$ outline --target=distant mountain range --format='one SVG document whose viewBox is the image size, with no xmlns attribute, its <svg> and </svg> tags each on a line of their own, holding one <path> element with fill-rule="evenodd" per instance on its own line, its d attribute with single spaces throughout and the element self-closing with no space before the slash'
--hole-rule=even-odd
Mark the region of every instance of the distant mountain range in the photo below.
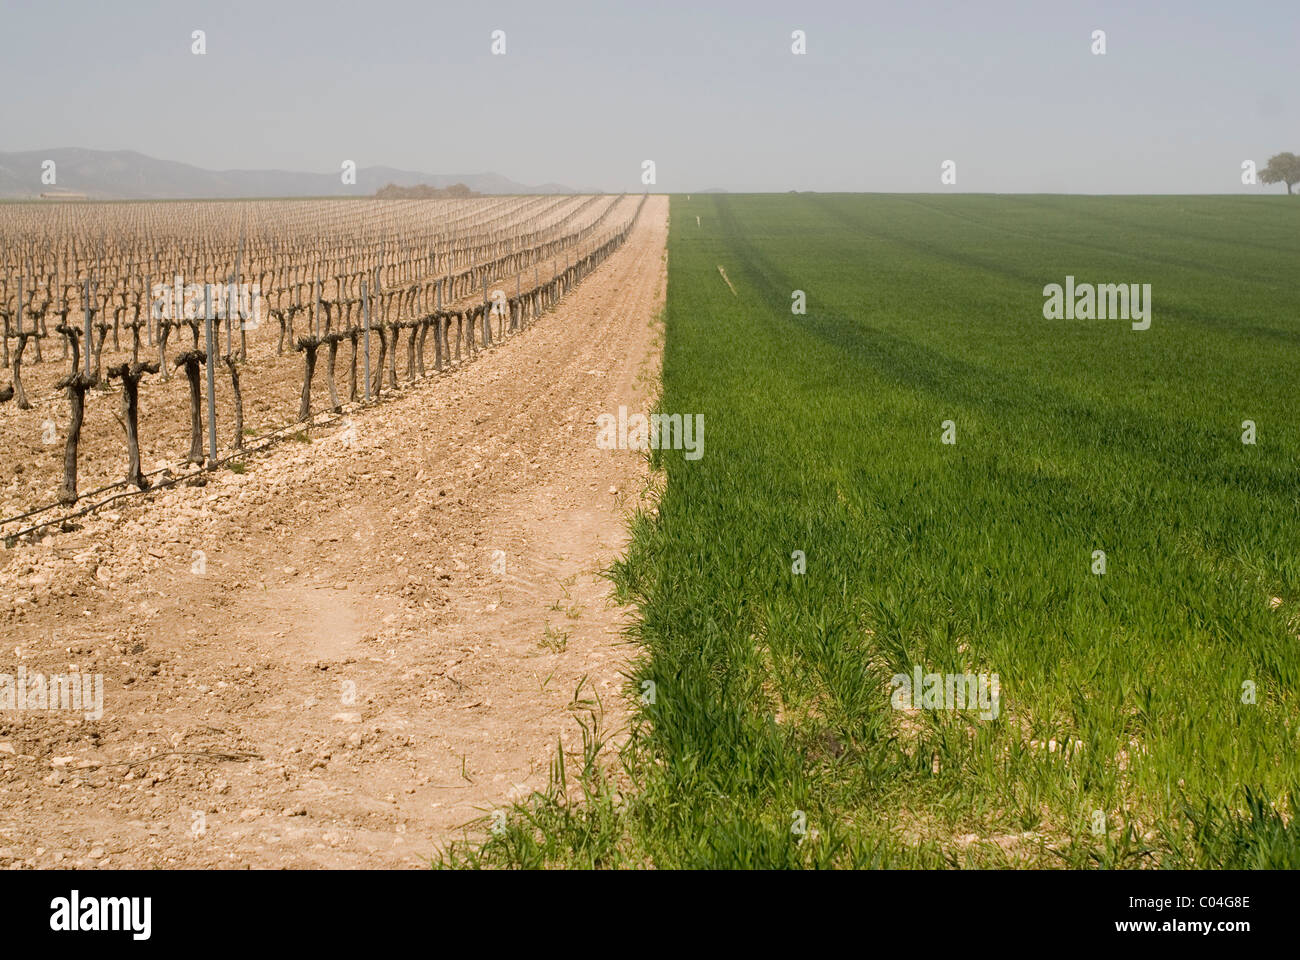
<svg viewBox="0 0 1300 960">
<path fill-rule="evenodd" d="M 379 166 L 357 168 L 355 185 L 342 184 L 341 170 L 331 173 L 312 173 L 276 170 L 239 170 L 211 171 L 188 164 L 154 158 L 132 151 L 99 151 L 74 147 L 0 154 L 0 197 L 37 197 L 44 193 L 81 193 L 92 199 L 172 199 L 371 195 L 389 183 L 404 186 L 427 184 L 440 189 L 460 182 L 477 192 L 489 194 L 554 194 L 578 192 L 561 184 L 524 185 L 494 173 L 462 174 L 430 174 Z M 42 184 L 43 165 L 48 159 L 55 162 L 56 184 Z"/>
</svg>

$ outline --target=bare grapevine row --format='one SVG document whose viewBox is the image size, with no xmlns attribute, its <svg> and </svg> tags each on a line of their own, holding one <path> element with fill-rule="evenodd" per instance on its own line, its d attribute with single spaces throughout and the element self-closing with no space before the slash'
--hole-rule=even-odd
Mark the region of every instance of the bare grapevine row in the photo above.
<svg viewBox="0 0 1300 960">
<path fill-rule="evenodd" d="M 117 390 L 118 451 L 125 447 L 125 480 L 117 481 L 145 491 L 151 482 L 140 461 L 142 407 L 156 391 L 169 437 L 187 410 L 188 464 L 210 466 L 245 449 L 245 400 L 252 380 L 255 409 L 263 416 L 292 389 L 297 422 L 379 398 L 385 390 L 454 368 L 527 324 L 550 308 L 625 240 L 645 198 L 607 197 L 536 197 L 437 201 L 276 201 L 244 203 L 14 206 L 0 214 L 0 240 L 4 240 L 0 293 L 4 366 L 11 382 L 0 387 L 0 431 L 28 445 L 35 463 L 47 461 L 30 438 L 39 429 L 48 446 L 58 398 L 66 398 L 61 475 L 55 498 L 64 507 L 77 503 L 82 430 L 94 396 Z M 41 355 L 41 343 L 55 338 L 61 349 L 57 361 Z M 169 389 L 172 369 L 182 374 L 183 394 Z M 342 394 L 337 376 L 341 349 L 346 373 Z M 11 520 L 21 521 L 44 508 L 31 508 Z M 35 378 L 31 401 L 23 374 Z"/>
</svg>

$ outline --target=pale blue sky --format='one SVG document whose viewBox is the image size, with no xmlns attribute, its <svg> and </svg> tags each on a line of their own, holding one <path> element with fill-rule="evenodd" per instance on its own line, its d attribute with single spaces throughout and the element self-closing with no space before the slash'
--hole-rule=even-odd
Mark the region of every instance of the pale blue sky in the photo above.
<svg viewBox="0 0 1300 960">
<path fill-rule="evenodd" d="M 638 190 L 641 160 L 656 160 L 659 189 L 938 191 L 941 161 L 956 160 L 960 192 L 1241 192 L 1240 162 L 1300 147 L 1300 6 L 1295 0 L 1254 2 L 905 2 L 494 3 L 145 0 L 138 2 L 1 2 L 0 151 L 67 146 L 133 150 L 211 168 L 275 168 L 335 172 L 343 159 L 438 173 L 498 172 L 526 184 L 555 180 L 582 189 Z M 807 56 L 789 52 L 793 29 L 807 31 Z M 507 55 L 490 55 L 490 33 L 506 30 Z M 206 30 L 208 55 L 192 56 L 190 33 Z M 1092 56 L 1090 34 L 1106 30 L 1108 54 Z"/>
</svg>

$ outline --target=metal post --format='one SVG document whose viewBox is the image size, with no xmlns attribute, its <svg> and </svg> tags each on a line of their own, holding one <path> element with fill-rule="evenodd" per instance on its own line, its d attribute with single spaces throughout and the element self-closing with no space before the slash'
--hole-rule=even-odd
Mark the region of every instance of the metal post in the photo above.
<svg viewBox="0 0 1300 960">
<path fill-rule="evenodd" d="M 226 310 L 225 322 L 227 354 L 234 359 L 232 319 L 231 315 L 235 306 L 235 287 L 234 274 L 231 273 L 226 293 Z"/>
<path fill-rule="evenodd" d="M 89 377 L 90 369 L 90 363 L 92 328 L 90 304 L 91 292 L 91 280 L 88 276 L 85 287 L 84 312 L 84 345 L 85 349 L 84 370 L 85 375 Z"/>
<path fill-rule="evenodd" d="M 369 402 L 371 398 L 370 353 L 370 333 L 371 327 L 367 283 L 363 280 L 361 286 L 363 305 L 364 329 L 365 400 Z"/>
<path fill-rule="evenodd" d="M 207 400 L 209 445 L 209 468 L 217 460 L 217 450 L 215 415 L 215 375 L 212 312 L 211 305 L 211 284 L 204 283 L 206 362 Z"/>
<path fill-rule="evenodd" d="M 246 340 L 246 328 L 245 319 L 242 314 L 243 299 L 240 290 L 242 283 L 242 258 L 245 242 L 245 224 L 241 221 L 241 232 L 235 268 L 235 275 L 234 279 L 235 289 L 234 296 L 236 304 L 241 308 L 239 316 L 239 329 L 241 336 L 240 360 L 246 360 L 247 355 Z M 229 316 L 227 322 L 229 352 L 233 355 L 233 345 L 229 344 L 231 328 Z M 249 303 L 250 312 L 253 307 L 252 298 L 250 294 Z"/>
</svg>

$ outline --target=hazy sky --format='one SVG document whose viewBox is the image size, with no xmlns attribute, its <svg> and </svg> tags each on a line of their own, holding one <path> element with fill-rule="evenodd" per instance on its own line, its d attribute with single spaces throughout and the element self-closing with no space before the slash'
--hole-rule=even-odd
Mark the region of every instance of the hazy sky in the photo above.
<svg viewBox="0 0 1300 960">
<path fill-rule="evenodd" d="M 189 0 L 17 3 L 0 0 L 0 151 L 67 146 L 131 150 L 208 167 L 336 171 L 344 159 L 436 173 L 498 172 L 523 183 L 554 181 L 585 189 L 640 190 L 641 161 L 657 162 L 657 189 L 1060 192 L 1281 192 L 1284 187 L 1242 187 L 1241 163 L 1300 148 L 1300 4 L 1293 0 L 947 2 L 799 2 L 488 3 Z M 957 187 L 939 184 L 943 160 L 957 162 Z M 191 54 L 191 32 L 206 30 L 207 55 Z M 491 32 L 506 31 L 506 55 L 491 55 Z M 791 54 L 792 30 L 807 34 L 807 55 Z M 1106 30 L 1107 55 L 1093 56 L 1091 34 Z"/>
</svg>

